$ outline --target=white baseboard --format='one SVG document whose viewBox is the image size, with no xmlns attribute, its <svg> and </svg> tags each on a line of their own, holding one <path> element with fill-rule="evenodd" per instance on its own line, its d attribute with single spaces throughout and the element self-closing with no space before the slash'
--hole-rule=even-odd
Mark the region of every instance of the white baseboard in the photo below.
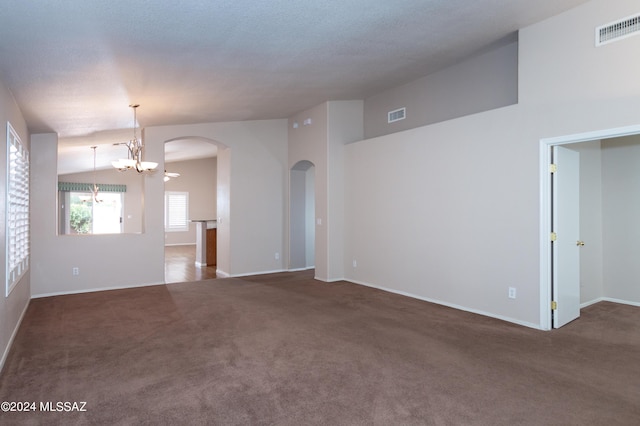
<svg viewBox="0 0 640 426">
<path fill-rule="evenodd" d="M 638 302 L 628 301 L 620 299 L 604 297 L 602 300 L 605 301 L 622 304 L 629 305 L 633 306 L 640 307 L 640 303 Z"/>
<path fill-rule="evenodd" d="M 343 278 L 335 278 L 329 279 L 321 278 L 317 276 L 314 276 L 314 279 L 320 281 L 327 283 L 333 283 L 343 281 L 350 281 L 345 279 Z M 351 281 L 353 283 L 358 284 L 360 284 L 352 281 Z"/>
<path fill-rule="evenodd" d="M 192 242 L 194 243 L 179 243 L 167 244 L 163 245 L 166 247 L 179 246 L 193 246 L 197 245 L 196 242 Z"/>
<path fill-rule="evenodd" d="M 348 279 L 344 279 L 346 281 L 361 285 L 378 289 L 384 291 L 420 300 L 464 311 L 489 317 L 527 327 L 535 329 L 542 330 L 542 327 L 538 324 L 528 322 L 508 317 L 466 307 L 459 305 L 441 301 L 440 300 L 428 298 L 397 290 L 379 286 L 364 282 Z"/>
<path fill-rule="evenodd" d="M 603 298 L 599 298 L 586 302 L 580 304 L 580 309 L 582 309 L 592 305 L 600 302 L 604 300 Z"/>
<path fill-rule="evenodd" d="M 227 275 L 227 276 L 232 278 L 259 275 L 273 274 L 276 273 L 288 272 L 287 270 L 283 269 L 279 269 L 277 270 L 261 271 L 257 272 L 243 273 L 239 274 Z"/>
<path fill-rule="evenodd" d="M 25 306 L 9 339 L 0 360 L 0 372 L 2 372 L 6 359 L 13 344 L 15 338 L 22 322 L 30 303 L 30 298 L 25 305 Z"/>
<path fill-rule="evenodd" d="M 158 282 L 156 283 L 149 283 L 125 286 L 118 286 L 97 288 L 68 291 L 50 293 L 36 294 L 31 296 L 32 300 L 33 299 L 56 296 L 76 294 L 89 293 L 103 291 L 117 290 L 144 287 L 160 285 L 165 285 L 165 282 Z"/>
<path fill-rule="evenodd" d="M 604 301 L 615 303 L 640 307 L 640 302 L 636 302 L 619 299 L 606 297 L 602 297 L 581 304 L 580 307 L 582 309 L 597 303 Z"/>
<path fill-rule="evenodd" d="M 286 270 L 288 271 L 286 272 L 300 272 L 308 270 L 314 268 L 291 268 Z"/>
</svg>

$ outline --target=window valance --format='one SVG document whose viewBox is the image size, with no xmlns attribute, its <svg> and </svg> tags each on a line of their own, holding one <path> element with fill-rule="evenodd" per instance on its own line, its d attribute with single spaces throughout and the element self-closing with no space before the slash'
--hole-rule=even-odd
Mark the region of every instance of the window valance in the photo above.
<svg viewBox="0 0 640 426">
<path fill-rule="evenodd" d="M 91 183 L 62 182 L 58 182 L 58 190 L 68 192 L 91 192 L 93 189 L 93 184 Z M 126 185 L 112 184 L 103 184 L 97 183 L 100 192 L 117 192 L 122 193 L 126 192 Z"/>
</svg>

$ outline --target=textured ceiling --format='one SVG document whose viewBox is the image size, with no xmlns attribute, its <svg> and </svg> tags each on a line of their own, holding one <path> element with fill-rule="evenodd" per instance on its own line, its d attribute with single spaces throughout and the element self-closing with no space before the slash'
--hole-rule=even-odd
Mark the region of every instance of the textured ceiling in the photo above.
<svg viewBox="0 0 640 426">
<path fill-rule="evenodd" d="M 62 139 L 133 126 L 129 103 L 139 103 L 138 118 L 141 127 L 172 124 L 282 118 L 327 100 L 360 99 L 439 70 L 511 35 L 517 30 L 587 1 L 579 0 L 263 0 L 57 0 L 25 0 L 5 2 L 0 13 L 0 77 L 13 93 L 32 132 L 57 132 Z"/>
</svg>

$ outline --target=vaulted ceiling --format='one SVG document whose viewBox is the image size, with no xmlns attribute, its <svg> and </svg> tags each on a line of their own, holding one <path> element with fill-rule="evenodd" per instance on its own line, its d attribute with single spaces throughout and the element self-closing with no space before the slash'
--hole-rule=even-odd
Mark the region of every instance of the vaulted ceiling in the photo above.
<svg viewBox="0 0 640 426">
<path fill-rule="evenodd" d="M 13 93 L 32 133 L 57 132 L 62 139 L 132 127 L 133 121 L 129 103 L 139 103 L 138 122 L 142 126 L 282 118 L 328 100 L 361 99 L 428 74 L 455 63 L 533 23 L 577 6 L 587 0 L 309 0 L 152 0 L 23 0 L 4 3 L 0 15 L 0 77 Z"/>
</svg>

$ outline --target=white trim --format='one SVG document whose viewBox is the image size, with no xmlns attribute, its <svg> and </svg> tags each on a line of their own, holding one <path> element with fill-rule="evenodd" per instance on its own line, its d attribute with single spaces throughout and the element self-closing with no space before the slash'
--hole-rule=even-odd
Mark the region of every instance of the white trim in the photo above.
<svg viewBox="0 0 640 426">
<path fill-rule="evenodd" d="M 314 279 L 322 282 L 329 283 L 333 283 L 343 281 L 349 281 L 343 278 L 338 278 L 328 279 L 320 278 L 316 276 L 314 276 Z"/>
<path fill-rule="evenodd" d="M 18 331 L 20 327 L 24 317 L 30 304 L 30 298 L 26 304 L 8 341 L 6 347 L 0 360 L 0 373 L 2 372 L 4 365 L 14 341 Z"/>
<path fill-rule="evenodd" d="M 313 279 L 317 281 L 320 281 L 324 283 L 336 283 L 342 281 L 350 281 L 345 278 L 322 278 L 316 275 L 314 275 Z"/>
<path fill-rule="evenodd" d="M 580 305 L 581 309 L 596 304 L 600 302 L 609 302 L 633 306 L 640 307 L 640 302 L 636 302 L 619 299 L 606 297 L 601 297 L 588 302 L 586 302 Z"/>
<path fill-rule="evenodd" d="M 280 269 L 278 270 L 262 271 L 258 272 L 254 272 L 238 274 L 228 275 L 227 273 L 227 277 L 233 278 L 240 277 L 252 276 L 257 275 L 261 275 L 272 274 L 277 273 L 288 272 L 288 271 L 284 269 Z"/>
<path fill-rule="evenodd" d="M 603 297 L 602 300 L 603 301 L 611 302 L 621 304 L 633 306 L 640 307 L 640 302 L 627 301 L 619 299 L 606 297 Z"/>
<path fill-rule="evenodd" d="M 298 272 L 310 270 L 315 269 L 315 266 L 309 266 L 311 267 L 295 268 L 290 268 L 286 270 L 289 272 Z"/>
<path fill-rule="evenodd" d="M 551 311 L 550 307 L 551 295 L 551 279 L 550 244 L 549 237 L 552 230 L 550 220 L 551 213 L 550 198 L 550 175 L 549 171 L 550 157 L 550 146 L 562 145 L 634 135 L 640 133 L 640 125 L 600 130 L 583 133 L 540 139 L 540 213 L 540 321 L 539 328 L 543 330 L 551 330 Z"/>
<path fill-rule="evenodd" d="M 163 245 L 166 247 L 181 246 L 196 246 L 196 242 L 192 242 L 194 243 L 181 243 L 167 244 Z"/>
<path fill-rule="evenodd" d="M 540 329 L 538 324 L 523 321 L 508 317 L 470 308 L 455 304 L 453 304 L 435 299 L 428 298 L 409 293 L 372 284 L 360 281 L 345 279 L 345 281 L 357 284 L 400 295 L 423 301 L 440 305 L 463 311 L 497 319 L 508 322 L 527 327 L 529 328 Z"/>
<path fill-rule="evenodd" d="M 226 272 L 219 269 L 216 269 L 216 275 L 221 278 L 229 278 L 230 276 L 230 274 Z"/>
<path fill-rule="evenodd" d="M 48 297 L 68 295 L 76 294 L 91 293 L 95 292 L 117 290 L 137 288 L 155 286 L 168 285 L 164 282 L 158 282 L 156 283 L 148 283 L 136 285 L 126 286 L 122 286 L 106 287 L 91 289 L 87 289 L 72 291 L 66 291 L 40 294 L 32 295 L 30 299 L 35 299 Z"/>
<path fill-rule="evenodd" d="M 580 309 L 583 309 L 587 307 L 600 302 L 604 300 L 603 298 L 599 298 L 586 302 L 580 304 Z"/>
</svg>

